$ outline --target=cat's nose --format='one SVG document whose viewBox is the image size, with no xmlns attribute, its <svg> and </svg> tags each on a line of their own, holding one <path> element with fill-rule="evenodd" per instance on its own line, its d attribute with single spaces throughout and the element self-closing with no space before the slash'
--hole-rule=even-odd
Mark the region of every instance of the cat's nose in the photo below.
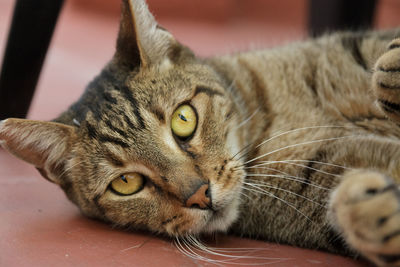
<svg viewBox="0 0 400 267">
<path fill-rule="evenodd" d="M 210 209 L 212 209 L 211 200 L 211 196 L 208 184 L 202 184 L 197 190 L 197 191 L 188 198 L 185 203 L 185 206 L 189 208 Z"/>
</svg>

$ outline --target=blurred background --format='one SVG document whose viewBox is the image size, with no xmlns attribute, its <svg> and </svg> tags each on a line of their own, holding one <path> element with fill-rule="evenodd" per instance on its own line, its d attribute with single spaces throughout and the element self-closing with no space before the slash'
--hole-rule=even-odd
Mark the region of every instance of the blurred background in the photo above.
<svg viewBox="0 0 400 267">
<path fill-rule="evenodd" d="M 175 266 L 216 266 L 212 264 L 203 265 L 184 256 L 168 241 L 139 233 L 126 233 L 112 230 L 108 226 L 82 217 L 75 206 L 69 202 L 59 188 L 43 179 L 34 168 L 12 157 L 0 149 L 0 237 L 0 266 L 82 266 L 89 261 L 93 266 L 128 266 L 132 262 L 140 266 L 148 266 L 149 259 L 157 266 L 175 263 Z M 177 39 L 189 47 L 199 56 L 208 56 L 265 47 L 273 47 L 308 37 L 308 0 L 148 0 L 149 6 L 160 24 L 174 34 Z M 45 62 L 28 116 L 32 119 L 51 120 L 79 98 L 87 84 L 113 55 L 118 28 L 120 0 L 65 0 Z M 359 262 L 329 254 L 229 237 L 225 243 L 235 247 L 263 248 L 261 255 L 288 258 L 292 260 L 273 266 L 308 266 L 316 264 L 320 266 L 365 266 L 365 262 Z M 372 27 L 379 29 L 400 26 L 400 0 L 377 0 Z M 0 62 L 3 57 L 15 0 L 0 0 Z M 340 0 L 347 4 L 356 0 Z M 27 41 L 20 49 L 31 44 Z M 327 0 L 313 0 L 323 2 Z"/>
<path fill-rule="evenodd" d="M 147 0 L 151 10 L 160 24 L 174 34 L 177 39 L 191 48 L 198 56 L 207 56 L 264 47 L 272 47 L 296 40 L 307 38 L 308 8 L 308 0 L 253 0 L 249 1 L 241 0 Z M 86 85 L 100 70 L 113 54 L 118 27 L 120 0 L 65 0 L 38 84 L 28 117 L 34 119 L 50 120 L 68 107 L 71 103 L 79 97 Z M 378 0 L 373 21 L 374 28 L 380 29 L 400 26 L 400 0 Z M 11 21 L 14 4 L 14 0 L 0 0 L 0 49 L 2 58 L 4 51 L 8 32 Z"/>
</svg>

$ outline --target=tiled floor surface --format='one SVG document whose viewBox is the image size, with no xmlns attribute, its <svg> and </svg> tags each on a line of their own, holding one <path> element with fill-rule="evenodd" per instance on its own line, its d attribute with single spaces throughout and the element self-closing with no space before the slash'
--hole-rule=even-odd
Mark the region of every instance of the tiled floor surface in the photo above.
<svg viewBox="0 0 400 267">
<path fill-rule="evenodd" d="M 210 266 L 214 264 L 191 259 L 183 254 L 168 240 L 159 238 L 143 233 L 127 233 L 112 229 L 102 223 L 84 218 L 79 212 L 65 197 L 60 189 L 41 178 L 34 168 L 23 163 L 0 150 L 0 266 Z M 118 25 L 118 15 L 113 11 L 109 13 L 80 8 L 73 0 L 66 2 L 55 34 L 28 118 L 46 120 L 53 118 L 79 97 L 85 86 L 100 70 L 102 66 L 112 56 Z M 189 46 L 199 55 L 204 56 L 256 47 L 277 45 L 293 40 L 305 38 L 305 0 L 297 5 L 298 13 L 295 17 L 284 16 L 284 10 L 269 11 L 270 20 L 264 19 L 262 23 L 251 19 L 228 19 L 223 22 L 203 20 L 183 20 L 169 16 L 158 16 L 161 24 L 173 32 L 178 39 Z M 364 266 L 364 263 L 320 252 L 316 252 L 232 237 L 219 237 L 217 243 L 218 247 L 261 248 L 257 250 L 252 250 L 250 254 L 264 259 L 249 258 L 240 260 L 243 263 L 268 263 L 274 266 Z M 0 0 L 0 49 L 3 51 L 12 11 L 13 0 Z M 391 1 L 387 0 L 385 5 L 380 6 L 377 21 L 379 27 L 393 26 L 400 23 Z M 221 260 L 225 258 L 204 254 L 203 256 Z"/>
</svg>

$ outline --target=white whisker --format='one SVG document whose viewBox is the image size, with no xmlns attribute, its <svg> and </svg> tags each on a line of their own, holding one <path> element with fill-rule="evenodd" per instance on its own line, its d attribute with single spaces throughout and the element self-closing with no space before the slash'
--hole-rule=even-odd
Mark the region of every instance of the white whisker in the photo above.
<svg viewBox="0 0 400 267">
<path fill-rule="evenodd" d="M 265 190 L 257 187 L 258 186 L 249 185 L 255 188 L 257 189 L 250 189 L 246 187 L 244 187 L 242 188 L 256 193 L 263 193 L 272 197 L 276 199 L 281 201 L 283 203 L 290 207 L 303 216 L 309 221 L 314 224 L 314 222 L 306 215 L 298 209 L 291 203 L 283 199 L 278 197 L 272 193 Z"/>
<path fill-rule="evenodd" d="M 244 166 L 246 167 L 240 166 L 244 169 L 246 169 L 251 168 L 257 166 L 261 166 L 273 164 L 282 163 L 295 164 L 291 162 L 301 162 L 314 163 L 329 166 L 336 167 L 344 169 L 348 169 L 350 170 L 354 168 L 352 168 L 341 165 L 330 163 L 318 161 L 310 160 L 294 160 L 287 159 L 289 160 L 275 161 L 262 161 L 258 162 L 261 164 L 258 164 L 250 166 Z M 307 167 L 309 166 L 302 164 L 298 166 L 302 166 Z M 334 175 L 336 174 L 327 173 L 327 174 Z"/>
<path fill-rule="evenodd" d="M 287 178 L 291 178 L 286 180 L 293 180 L 301 183 L 310 185 L 318 188 L 326 190 L 331 190 L 328 188 L 326 188 L 315 184 L 311 182 L 307 182 L 302 179 L 302 178 L 297 176 L 293 176 L 288 173 L 274 168 L 268 167 L 259 167 L 259 165 L 254 165 L 256 166 L 248 167 L 246 168 L 259 168 L 271 170 L 284 175 L 286 176 L 282 177 L 278 177 L 281 178 L 285 179 Z M 249 176 L 253 175 L 254 174 L 250 173 L 246 175 Z M 265 174 L 263 173 L 261 174 L 268 175 L 270 175 L 269 174 Z M 273 174 L 271 174 L 271 175 L 275 175 Z M 260 165 L 262 165 L 261 163 Z"/>
<path fill-rule="evenodd" d="M 240 128 L 246 124 L 259 112 L 260 108 L 260 107 L 258 108 L 246 119 L 234 128 L 233 130 L 235 130 L 235 131 Z"/>
<path fill-rule="evenodd" d="M 299 177 L 295 176 L 290 176 L 270 174 L 248 174 L 245 176 L 250 177 L 271 177 L 280 178 L 288 180 L 294 181 L 305 184 L 321 189 L 329 191 L 331 189 L 305 181 Z"/>
<path fill-rule="evenodd" d="M 308 162 L 317 163 L 323 165 L 325 165 L 335 167 L 346 169 L 350 169 L 349 170 L 354 169 L 352 168 L 341 165 L 330 163 L 318 161 L 312 160 L 297 160 L 293 159 L 291 160 L 284 160 L 284 162 Z"/>
<path fill-rule="evenodd" d="M 186 247 L 196 259 L 201 260 L 208 262 L 215 263 L 213 264 L 221 265 L 218 263 L 221 263 L 220 260 L 216 260 L 205 257 L 204 257 L 193 251 L 192 246 L 195 248 L 196 248 L 190 241 L 185 238 L 183 238 L 182 241 L 185 245 Z"/>
<path fill-rule="evenodd" d="M 349 138 L 357 136 L 358 135 L 351 135 L 347 136 L 337 137 L 330 138 L 320 139 L 309 141 L 304 142 L 286 146 L 269 152 L 252 159 L 244 163 L 244 164 L 248 164 L 259 159 L 267 156 L 280 151 L 290 148 L 299 146 L 312 144 L 320 142 L 333 141 L 342 139 Z"/>
<path fill-rule="evenodd" d="M 320 206 L 324 208 L 326 208 L 327 207 L 311 199 L 289 190 L 274 186 L 270 184 L 263 182 L 262 182 L 255 180 L 249 179 L 250 183 L 244 182 L 244 184 L 249 185 L 251 185 L 259 187 L 265 187 L 281 191 L 286 192 L 290 194 L 294 195 L 298 197 L 306 200 L 310 202 Z M 255 183 L 256 182 L 258 183 Z"/>
<path fill-rule="evenodd" d="M 59 176 L 60 177 L 61 177 L 70 170 L 77 166 L 81 164 L 83 162 L 78 162 L 76 163 L 71 166 L 70 166 L 63 171 Z"/>
<path fill-rule="evenodd" d="M 243 192 L 239 192 L 240 194 L 251 200 L 253 200 L 251 198 L 244 193 Z"/>
<path fill-rule="evenodd" d="M 263 167 L 263 166 L 268 165 L 279 163 L 283 163 L 305 168 L 316 171 L 317 172 L 329 175 L 331 176 L 340 177 L 340 175 L 335 174 L 331 173 L 318 169 L 302 164 L 295 163 L 286 161 L 263 161 L 265 162 L 261 162 L 261 164 L 253 165 L 255 166 L 244 167 L 244 169 L 265 169 L 274 170 L 279 172 L 281 172 L 276 169 L 271 168 L 267 167 Z"/>
<path fill-rule="evenodd" d="M 299 128 L 294 129 L 278 134 L 275 135 L 264 141 L 255 147 L 256 148 L 257 148 L 268 142 L 273 140 L 283 135 L 285 135 L 299 131 L 312 129 L 331 128 L 357 128 L 355 127 L 349 126 L 345 126 L 325 125 L 322 126 L 311 126 Z"/>
<path fill-rule="evenodd" d="M 284 260 L 289 260 L 286 258 L 275 258 L 255 256 L 243 255 L 239 255 L 241 256 L 236 255 L 222 254 L 223 250 L 227 250 L 228 249 L 221 249 L 221 250 L 213 248 L 208 247 L 197 239 L 191 236 L 188 236 L 188 241 L 194 248 L 198 250 L 212 255 L 227 258 L 229 259 L 221 260 L 211 260 L 214 262 L 233 264 L 244 265 L 248 266 L 253 265 L 261 265 L 270 264 L 283 261 Z M 232 261 L 238 260 L 240 259 L 263 260 L 274 260 L 274 262 L 252 263 L 247 262 L 245 263 L 237 263 Z M 246 252 L 246 249 L 242 249 L 238 250 L 235 250 L 236 253 L 245 252 Z M 254 249 L 250 250 L 247 250 L 248 253 L 251 252 L 257 251 L 259 249 Z M 228 252 L 232 253 L 233 252 L 228 250 Z"/>
<path fill-rule="evenodd" d="M 179 238 L 177 237 L 174 241 L 175 245 L 180 252 L 186 256 L 193 259 L 198 260 L 198 259 L 195 255 L 188 252 L 180 242 Z"/>
<path fill-rule="evenodd" d="M 358 127 L 348 126 L 330 125 L 322 125 L 320 126 L 310 126 L 299 128 L 294 129 L 286 131 L 282 133 L 276 134 L 264 141 L 257 145 L 254 149 L 255 149 L 277 138 L 292 133 L 300 131 L 313 129 L 330 128 L 349 128 L 349 129 L 353 128 L 357 128 Z M 240 158 L 243 156 L 247 154 L 243 154 Z M 241 152 L 243 150 L 242 148 Z"/>
</svg>

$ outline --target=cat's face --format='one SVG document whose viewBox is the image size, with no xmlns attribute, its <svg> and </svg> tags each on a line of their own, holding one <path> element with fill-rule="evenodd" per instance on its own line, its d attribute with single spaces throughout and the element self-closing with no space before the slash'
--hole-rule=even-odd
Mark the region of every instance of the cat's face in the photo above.
<svg viewBox="0 0 400 267">
<path fill-rule="evenodd" d="M 69 197 L 86 215 L 103 219 L 119 226 L 145 229 L 174 236 L 226 230 L 236 218 L 244 174 L 240 162 L 232 158 L 242 145 L 243 137 L 236 130 L 239 123 L 238 108 L 224 84 L 213 69 L 194 57 L 191 52 L 176 42 L 170 34 L 157 25 L 144 2 L 139 1 L 124 1 L 120 32 L 115 57 L 102 73 L 88 88 L 88 92 L 76 109 L 75 126 L 70 122 L 63 122 L 71 125 L 11 119 L 0 123 L 0 139 L 4 148 L 21 158 L 35 165 L 45 177 L 61 186 Z"/>
<path fill-rule="evenodd" d="M 199 64 L 194 63 L 183 66 L 170 66 L 160 70 L 145 71 L 129 79 L 125 89 L 117 88 L 110 90 L 108 100 L 101 104 L 101 108 L 89 111 L 85 120 L 81 122 L 77 132 L 80 140 L 73 148 L 72 158 L 68 162 L 66 167 L 71 183 L 66 190 L 71 198 L 89 215 L 106 219 L 119 225 L 137 227 L 146 227 L 153 231 L 177 235 L 207 231 L 226 230 L 236 217 L 243 176 L 243 172 L 238 167 L 241 163 L 232 159 L 239 146 L 239 138 L 234 130 L 238 122 L 234 115 L 235 107 L 213 71 Z M 130 174 L 140 174 L 139 185 L 133 185 L 132 191 L 124 195 L 113 189 L 112 182 Z M 189 109 L 189 113 L 181 112 L 187 120 L 192 119 L 195 123 L 189 126 L 189 134 L 182 135 L 179 122 L 185 122 L 182 118 L 173 116 L 183 108 Z M 207 186 L 199 200 L 187 204 L 189 198 L 203 185 Z M 116 186 L 129 188 L 130 184 L 123 181 Z M 206 207 L 202 205 L 202 197 L 210 200 Z M 128 91 L 131 97 L 125 96 Z"/>
</svg>

